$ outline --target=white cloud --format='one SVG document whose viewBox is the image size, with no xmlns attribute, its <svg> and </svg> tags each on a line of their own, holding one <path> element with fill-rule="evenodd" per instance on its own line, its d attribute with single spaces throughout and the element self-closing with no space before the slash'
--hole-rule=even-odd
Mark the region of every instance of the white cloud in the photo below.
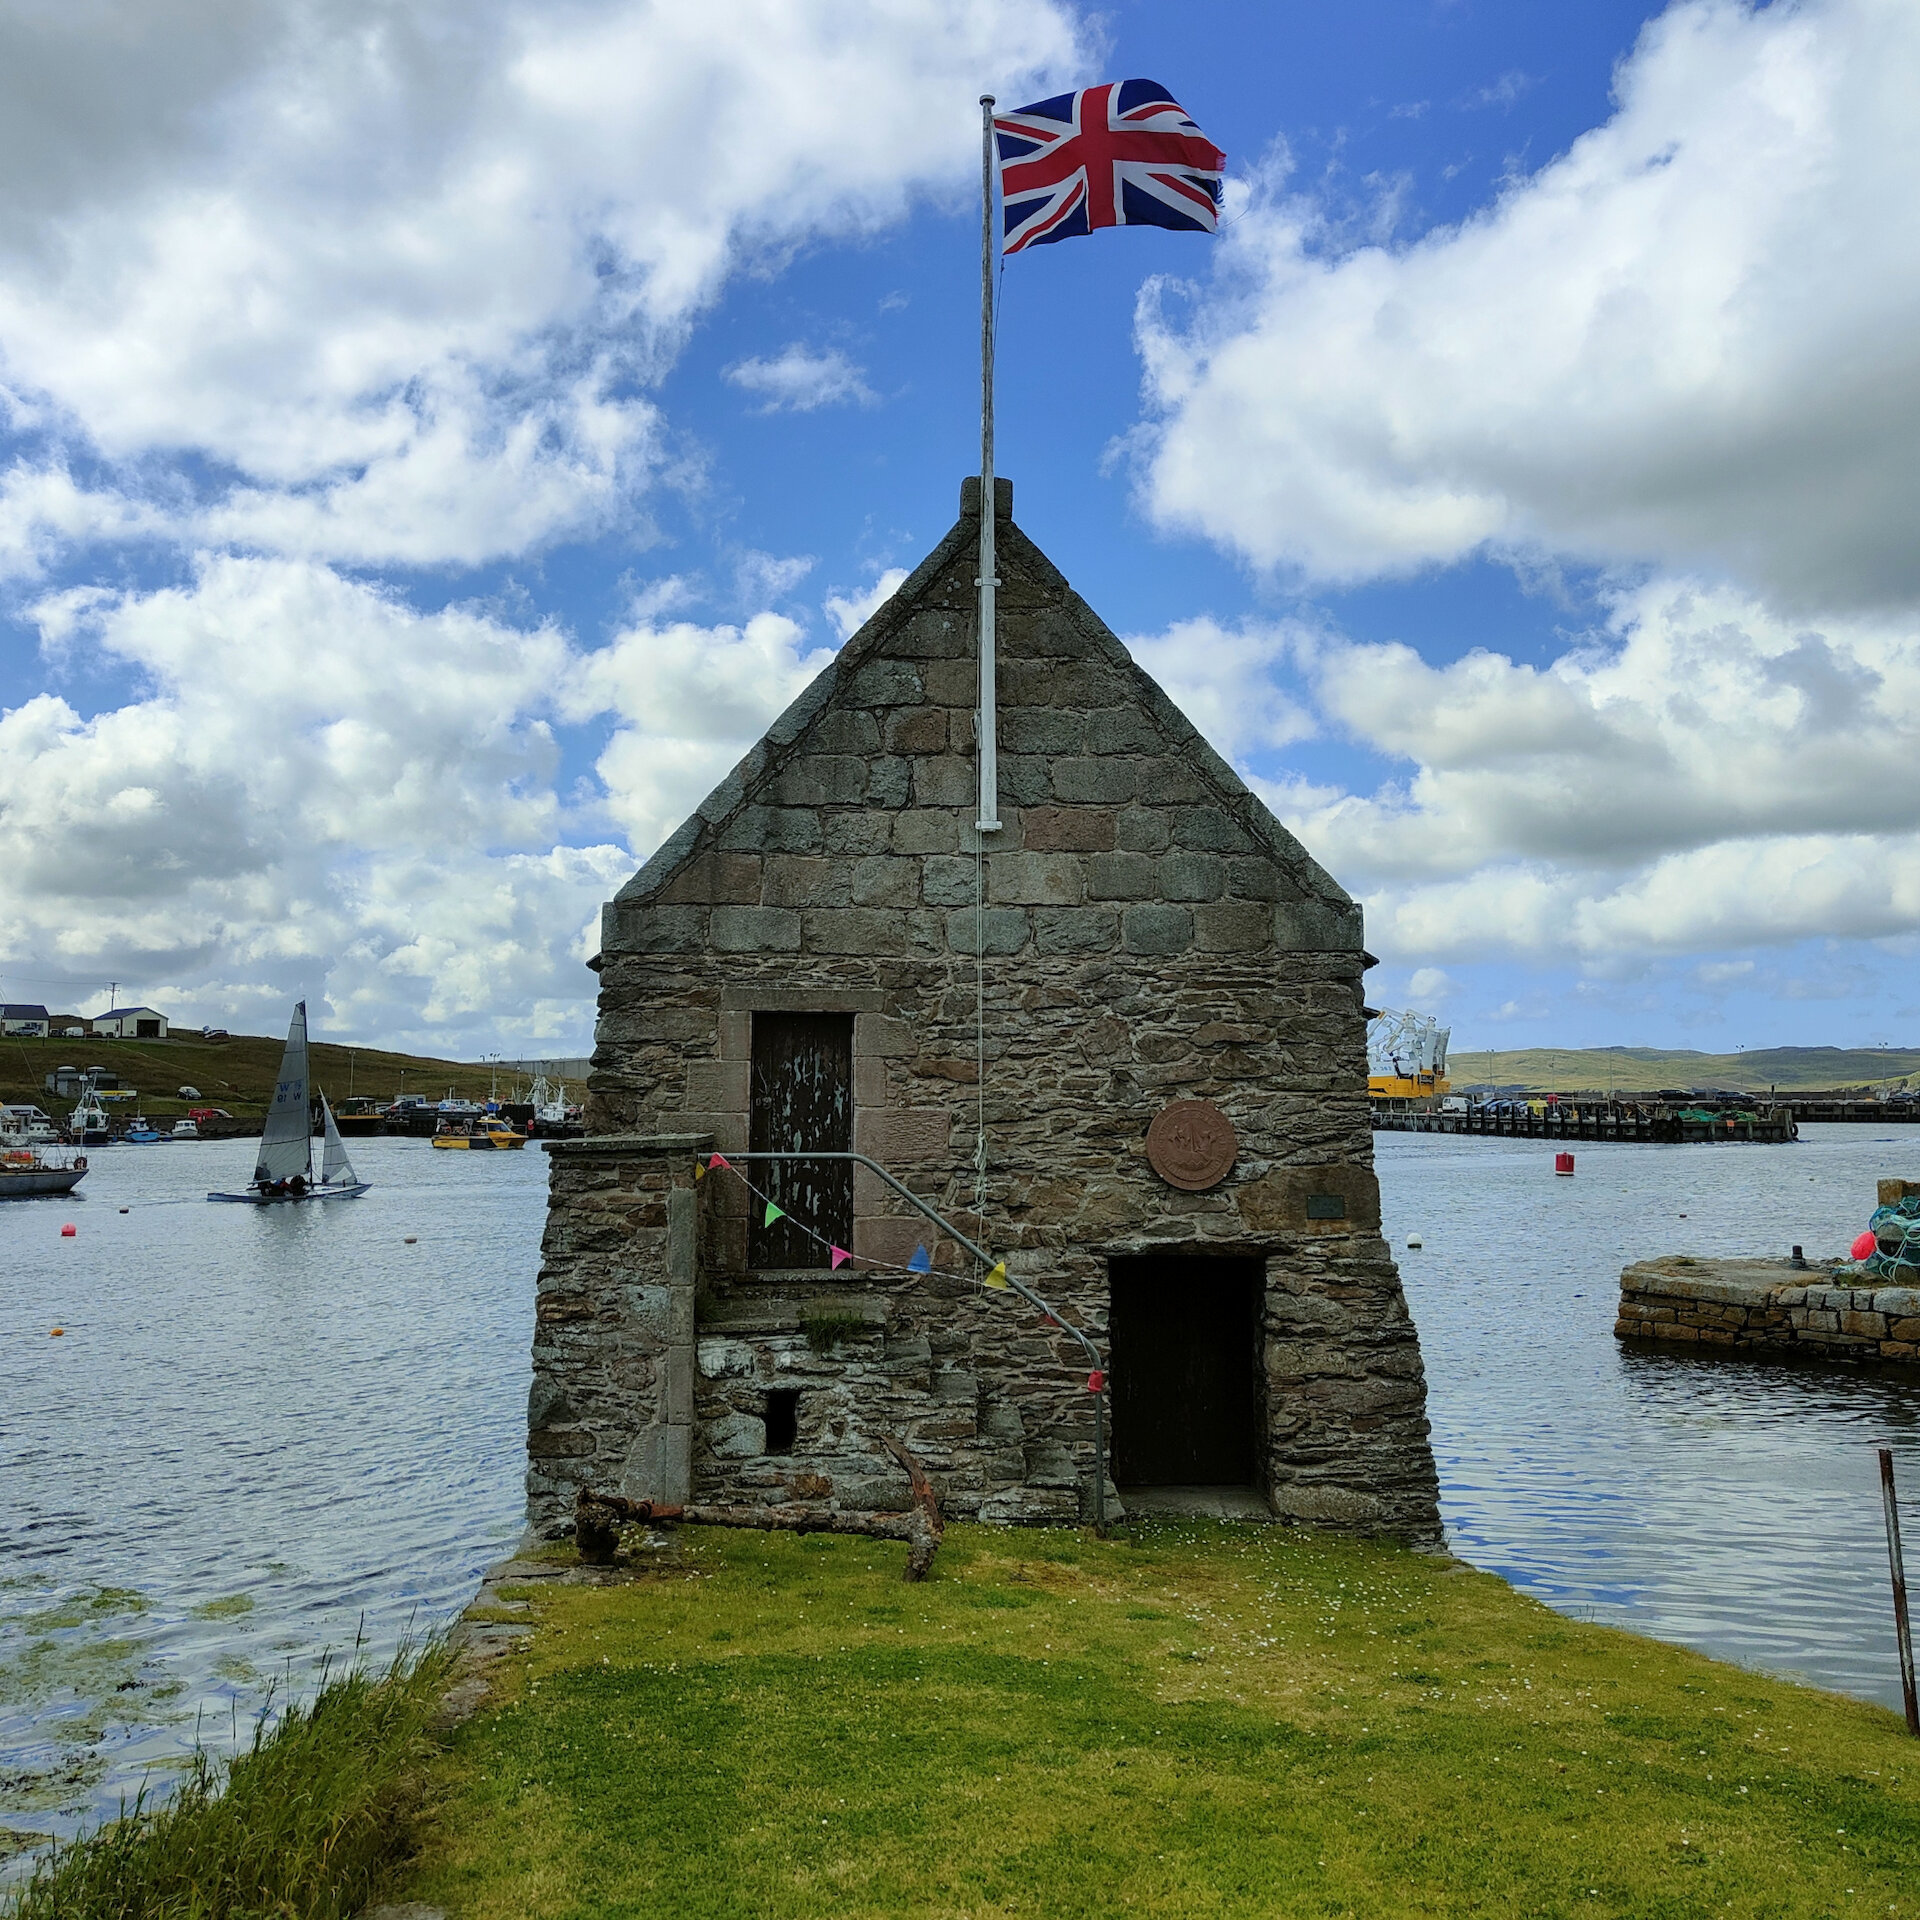
<svg viewBox="0 0 1920 1920">
<path fill-rule="evenodd" d="M 866 384 L 863 371 L 837 349 L 815 352 L 796 341 L 772 359 L 750 358 L 725 368 L 725 377 L 740 388 L 763 397 L 762 412 L 807 411 L 839 404 L 875 405 L 878 398 Z"/>
<path fill-rule="evenodd" d="M 608 793 L 608 809 L 643 857 L 683 820 L 782 710 L 831 659 L 831 651 L 807 649 L 804 630 L 787 617 L 767 611 L 739 626 L 702 627 L 685 622 L 662 626 L 641 619 L 583 660 L 570 683 L 569 704 L 574 714 L 612 713 L 619 722 L 595 767 Z"/>
<path fill-rule="evenodd" d="M 1920 930 L 1920 789 L 1904 774 L 1920 757 L 1920 618 L 1863 615 L 1807 628 L 1730 589 L 1658 581 L 1620 598 L 1609 630 L 1539 670 L 1479 649 L 1445 666 L 1431 667 L 1409 648 L 1304 636 L 1295 654 L 1324 721 L 1410 772 L 1367 795 L 1287 779 L 1259 784 L 1313 852 L 1367 898 L 1369 940 L 1380 953 L 1436 961 L 1508 954 L 1599 964 L 1622 953 L 1710 952 L 1817 937 L 1879 939 Z"/>
<path fill-rule="evenodd" d="M 830 594 L 822 604 L 842 641 L 851 637 L 898 589 L 908 577 L 908 568 L 892 567 L 880 572 L 867 589 L 848 595 Z"/>
<path fill-rule="evenodd" d="M 1164 634 L 1128 636 L 1125 645 L 1225 757 L 1242 766 L 1254 751 L 1277 748 L 1310 736 L 1316 730 L 1313 718 L 1272 679 L 1308 639 L 1308 630 L 1295 623 L 1225 627 L 1209 616 L 1174 623 Z"/>
<path fill-rule="evenodd" d="M 296 993 L 313 995 L 322 1027 L 454 1052 L 510 1038 L 581 1045 L 590 1020 L 598 909 L 827 659 L 790 619 L 764 612 L 739 627 L 635 624 L 593 653 L 552 625 L 517 626 L 470 608 L 423 614 L 395 596 L 309 561 L 208 558 L 190 585 L 144 594 L 85 589 L 45 596 L 33 610 L 51 651 L 125 687 L 119 704 L 89 720 L 58 695 L 43 692 L 0 714 L 0 969 L 137 982 L 140 997 L 184 1016 L 270 1028 Z M 608 730 L 597 791 L 562 795 L 560 726 Z M 609 820 L 628 830 L 629 847 L 605 836 Z"/>
<path fill-rule="evenodd" d="M 1338 249 L 1338 235 L 1306 199 L 1260 205 L 1223 234 L 1215 289 L 1189 329 L 1175 331 L 1148 290 L 1138 333 L 1160 422 L 1148 440 L 1142 492 L 1158 522 L 1212 536 L 1255 562 L 1350 581 L 1472 554 L 1536 550 L 1730 575 L 1796 607 L 1859 607 L 1920 601 L 1920 197 L 1920 122 L 1911 109 L 1920 56 L 1920 11 L 1907 0 L 1784 0 L 1760 10 L 1729 0 L 1686 0 L 1650 25 L 1618 73 L 1615 115 L 1473 219 L 1406 245 Z"/>
<path fill-rule="evenodd" d="M 721 11 L 617 0 L 546 9 L 515 0 L 435 1 L 398 12 L 376 0 L 190 4 L 165 12 L 114 3 L 12 19 L 0 83 L 0 146 L 10 188 L 0 215 L 0 387 L 19 419 L 113 461 L 195 455 L 214 496 L 198 538 L 353 561 L 465 562 L 605 525 L 657 463 L 658 417 L 640 392 L 666 367 L 689 324 L 743 259 L 774 260 L 806 237 L 864 233 L 898 217 L 918 192 L 964 187 L 973 143 L 973 87 L 954 89 L 954 72 L 1031 85 L 1073 63 L 1077 31 L 1062 5 L 992 0 L 743 0 Z"/>
</svg>

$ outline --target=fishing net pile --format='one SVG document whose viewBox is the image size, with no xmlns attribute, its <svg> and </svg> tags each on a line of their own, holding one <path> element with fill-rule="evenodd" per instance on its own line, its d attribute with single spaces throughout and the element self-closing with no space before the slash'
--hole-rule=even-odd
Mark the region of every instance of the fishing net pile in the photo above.
<svg viewBox="0 0 1920 1920">
<path fill-rule="evenodd" d="M 1909 1286 L 1920 1285 L 1920 1195 L 1910 1195 L 1896 1202 L 1876 1208 L 1867 1225 L 1874 1238 L 1874 1250 L 1863 1258 L 1849 1263 L 1839 1271 Z"/>
</svg>

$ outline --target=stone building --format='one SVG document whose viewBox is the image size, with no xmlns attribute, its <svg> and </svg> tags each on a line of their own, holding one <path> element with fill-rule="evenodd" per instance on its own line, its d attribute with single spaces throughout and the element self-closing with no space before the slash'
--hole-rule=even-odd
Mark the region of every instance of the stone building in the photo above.
<svg viewBox="0 0 1920 1920">
<path fill-rule="evenodd" d="M 983 1286 L 979 1263 L 851 1162 L 740 1162 L 694 1179 L 708 1154 L 794 1148 L 867 1154 L 997 1258 L 1109 1353 L 1110 1482 L 1135 1505 L 1167 1486 L 1229 1488 L 1287 1521 L 1431 1541 L 1439 1531 L 1419 1345 L 1380 1226 L 1367 1111 L 1361 911 L 1254 797 L 1011 519 L 1011 485 L 999 482 L 999 834 L 976 833 L 976 483 L 945 539 L 605 910 L 587 1138 L 554 1144 L 530 1399 L 529 1498 L 536 1528 L 561 1532 L 583 1483 L 661 1500 L 830 1501 L 862 1509 L 903 1505 L 906 1484 L 878 1437 L 897 1434 L 925 1461 L 949 1513 L 1012 1521 L 1077 1520 L 1092 1507 L 1096 1420 L 1086 1358 L 1016 1294 Z"/>
</svg>

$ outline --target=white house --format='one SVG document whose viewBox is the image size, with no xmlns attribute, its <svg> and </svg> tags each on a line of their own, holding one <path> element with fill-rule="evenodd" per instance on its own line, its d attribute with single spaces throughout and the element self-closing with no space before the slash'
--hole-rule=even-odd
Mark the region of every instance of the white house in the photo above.
<svg viewBox="0 0 1920 1920">
<path fill-rule="evenodd" d="M 47 1037 L 49 1013 L 44 1006 L 24 1003 L 0 1003 L 0 1034 L 12 1037 Z"/>
<path fill-rule="evenodd" d="M 144 1038 L 164 1038 L 168 1036 L 168 1022 L 164 1015 L 149 1007 L 140 1006 L 114 1009 L 92 1020 L 95 1037 Z"/>
</svg>

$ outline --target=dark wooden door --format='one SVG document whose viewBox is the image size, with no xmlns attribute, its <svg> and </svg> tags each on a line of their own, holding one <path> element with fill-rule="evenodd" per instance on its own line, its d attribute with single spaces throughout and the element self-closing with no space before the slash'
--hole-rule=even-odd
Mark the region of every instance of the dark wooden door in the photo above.
<svg viewBox="0 0 1920 1920">
<path fill-rule="evenodd" d="M 1110 1263 L 1110 1328 L 1114 1480 L 1120 1486 L 1251 1486 L 1256 1485 L 1259 1340 L 1258 1302 L 1265 1269 L 1260 1259 L 1168 1255 L 1116 1259 Z"/>
<path fill-rule="evenodd" d="M 852 1131 L 852 1014 L 754 1013 L 752 1027 L 750 1147 L 756 1151 L 849 1151 Z M 764 1207 L 755 1202 L 749 1238 L 749 1264 L 761 1268 L 826 1268 L 832 1265 L 828 1243 L 851 1247 L 853 1211 L 852 1166 L 846 1161 L 750 1162 L 753 1183 L 772 1196 L 789 1217 L 764 1225 Z"/>
</svg>

